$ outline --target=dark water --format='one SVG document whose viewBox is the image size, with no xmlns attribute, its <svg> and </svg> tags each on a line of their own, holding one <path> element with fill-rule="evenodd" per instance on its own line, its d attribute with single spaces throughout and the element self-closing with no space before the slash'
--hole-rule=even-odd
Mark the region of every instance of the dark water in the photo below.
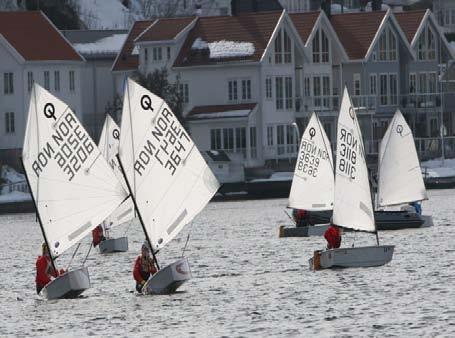
<svg viewBox="0 0 455 338">
<path fill-rule="evenodd" d="M 433 228 L 380 233 L 381 243 L 397 245 L 391 264 L 378 268 L 319 271 L 315 273 L 309 271 L 307 261 L 313 250 L 324 247 L 323 238 L 297 239 L 278 239 L 278 225 L 290 223 L 283 211 L 286 199 L 211 203 L 180 236 L 158 254 L 162 266 L 180 256 L 188 231 L 191 237 L 187 251 L 194 278 L 183 286 L 180 293 L 170 296 L 139 296 L 133 293 L 132 265 L 143 241 L 143 234 L 138 223 L 120 227 L 113 232 L 118 236 L 127 230 L 130 247 L 129 253 L 102 256 L 93 250 L 88 261 L 92 286 L 81 299 L 71 300 L 44 301 L 35 294 L 34 265 L 42 239 L 34 214 L 0 216 L 2 235 L 0 239 L 0 336 L 47 336 L 70 337 L 92 336 L 153 337 L 216 337 L 339 336 L 455 337 L 455 211 L 455 190 L 430 191 L 430 200 L 424 203 L 424 213 L 432 213 L 435 224 Z M 364 234 L 347 234 L 343 245 L 375 243 L 375 236 Z M 73 265 L 81 264 L 90 243 L 88 238 L 82 245 Z M 68 251 L 58 263 L 58 267 L 65 267 L 71 255 Z"/>
</svg>

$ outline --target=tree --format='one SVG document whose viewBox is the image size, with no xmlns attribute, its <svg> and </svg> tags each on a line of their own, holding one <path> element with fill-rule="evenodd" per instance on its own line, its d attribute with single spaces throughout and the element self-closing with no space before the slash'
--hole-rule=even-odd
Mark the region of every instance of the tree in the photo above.
<svg viewBox="0 0 455 338">
<path fill-rule="evenodd" d="M 139 4 L 140 10 L 144 18 L 167 17 L 174 17 L 178 15 L 185 15 L 192 14 L 190 6 L 183 4 L 186 2 L 183 0 L 138 0 Z"/>
<path fill-rule="evenodd" d="M 25 0 L 26 10 L 40 10 L 44 12 L 58 29 L 62 30 L 73 29 L 81 29 L 81 24 L 78 12 L 79 12 L 78 7 L 76 1 L 72 0 Z"/>
<path fill-rule="evenodd" d="M 163 67 L 163 68 L 154 70 L 152 73 L 148 73 L 146 76 L 141 73 L 137 73 L 135 77 L 138 83 L 149 90 L 156 95 L 164 99 L 174 113 L 177 118 L 181 124 L 185 127 L 185 122 L 183 116 L 183 96 L 179 88 L 180 83 L 180 79 L 178 77 L 176 83 L 170 83 L 168 79 L 168 74 L 167 69 Z"/>
</svg>

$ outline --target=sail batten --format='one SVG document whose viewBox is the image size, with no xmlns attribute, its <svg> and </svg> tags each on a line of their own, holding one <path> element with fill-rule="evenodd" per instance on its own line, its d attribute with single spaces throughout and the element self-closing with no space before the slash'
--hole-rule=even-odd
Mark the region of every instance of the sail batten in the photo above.
<svg viewBox="0 0 455 338">
<path fill-rule="evenodd" d="M 317 115 L 313 113 L 305 130 L 302 137 L 296 163 L 289 199 L 288 206 L 292 208 L 315 211 L 320 210 L 330 210 L 333 208 L 334 188 L 334 181 L 332 151 L 328 147 L 330 142 L 318 119 Z"/>
<path fill-rule="evenodd" d="M 395 205 L 428 199 L 422 175 L 421 170 L 412 132 L 409 126 L 400 111 L 397 110 L 380 144 L 379 159 L 379 168 L 378 172 L 379 176 L 378 201 L 380 206 L 388 206 Z"/>
<path fill-rule="evenodd" d="M 51 254 L 57 256 L 79 241 L 110 214 L 126 197 L 126 192 L 106 162 L 95 144 L 70 108 L 64 103 L 35 83 L 30 102 L 22 156 L 24 167 L 40 218 L 44 234 L 47 240 Z"/>
<path fill-rule="evenodd" d="M 219 186 L 218 182 L 188 134 L 164 100 L 132 81 L 128 79 L 125 91 L 122 120 L 122 132 L 120 139 L 119 154 L 127 181 L 133 184 L 133 194 L 144 224 L 144 228 L 150 240 L 154 250 L 160 249 L 175 237 L 202 209 L 209 201 L 216 192 Z"/>
<path fill-rule="evenodd" d="M 337 141 L 337 150 L 335 174 L 335 195 L 334 200 L 333 223 L 340 226 L 360 231 L 373 232 L 375 231 L 374 215 L 371 198 L 369 182 L 363 142 L 359 123 L 353 106 L 346 88 L 345 87 L 338 120 Z"/>
</svg>

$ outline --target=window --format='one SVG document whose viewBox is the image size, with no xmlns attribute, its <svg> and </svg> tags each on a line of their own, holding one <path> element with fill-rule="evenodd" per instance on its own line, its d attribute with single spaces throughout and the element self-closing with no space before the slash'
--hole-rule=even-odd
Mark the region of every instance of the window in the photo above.
<svg viewBox="0 0 455 338">
<path fill-rule="evenodd" d="M 75 91 L 75 75 L 74 71 L 69 71 L 69 87 L 70 91 Z"/>
<path fill-rule="evenodd" d="M 327 36 L 324 30 L 320 29 L 315 33 L 312 44 L 313 62 L 314 63 L 328 63 L 329 61 L 329 41 Z"/>
<path fill-rule="evenodd" d="M 247 79 L 243 79 L 245 80 L 242 80 L 242 100 L 250 100 L 251 98 L 251 80 Z"/>
<path fill-rule="evenodd" d="M 50 90 L 50 76 L 49 71 L 44 71 L 44 86 L 46 90 Z"/>
<path fill-rule="evenodd" d="M 273 136 L 274 132 L 274 127 L 272 126 L 267 126 L 267 145 L 269 146 L 273 146 L 274 142 Z"/>
<path fill-rule="evenodd" d="M 323 97 L 323 106 L 327 108 L 329 107 L 330 97 L 330 77 L 328 76 L 323 76 L 322 79 L 322 84 L 323 84 L 322 88 L 323 92 L 322 91 Z"/>
<path fill-rule="evenodd" d="M 285 150 L 285 132 L 284 125 L 278 125 L 277 128 L 277 154 L 280 155 L 284 154 Z"/>
<path fill-rule="evenodd" d="M 388 103 L 388 99 L 387 94 L 388 90 L 387 81 L 387 74 L 380 74 L 380 104 L 383 105 L 387 105 Z"/>
<path fill-rule="evenodd" d="M 355 73 L 353 76 L 354 90 L 354 96 L 360 96 L 361 94 L 361 84 L 360 75 L 359 73 Z"/>
<path fill-rule="evenodd" d="M 272 99 L 272 81 L 271 77 L 267 77 L 266 80 L 266 99 Z"/>
<path fill-rule="evenodd" d="M 284 49 L 284 63 L 291 63 L 292 61 L 292 43 L 290 38 L 286 31 L 283 31 Z"/>
<path fill-rule="evenodd" d="M 29 72 L 28 71 L 27 76 L 28 91 L 31 92 L 34 83 L 33 72 Z"/>
<path fill-rule="evenodd" d="M 375 74 L 371 74 L 369 75 L 370 83 L 370 87 L 369 94 L 375 96 L 377 93 L 377 75 Z"/>
<path fill-rule="evenodd" d="M 167 60 L 170 60 L 171 58 L 171 49 L 168 45 L 167 50 Z"/>
<path fill-rule="evenodd" d="M 313 90 L 314 102 L 314 106 L 319 107 L 321 107 L 322 100 L 321 99 L 321 92 L 322 94 L 321 87 L 321 79 L 318 75 L 318 77 L 313 77 Z"/>
<path fill-rule="evenodd" d="M 397 41 L 394 33 L 390 27 L 386 27 L 380 37 L 379 42 L 379 61 L 395 61 L 397 58 Z"/>
<path fill-rule="evenodd" d="M 144 49 L 144 61 L 147 62 L 148 60 L 148 50 L 146 46 Z"/>
<path fill-rule="evenodd" d="M 292 77 L 285 77 L 285 105 L 286 109 L 292 109 L 293 107 L 293 96 L 292 81 Z"/>
<path fill-rule="evenodd" d="M 305 77 L 304 80 L 304 95 L 305 97 L 309 97 L 311 96 L 310 92 L 311 93 L 310 83 L 310 79 L 309 77 Z"/>
<path fill-rule="evenodd" d="M 11 134 L 15 132 L 15 120 L 14 113 L 12 112 L 6 112 L 5 115 L 5 131 L 7 134 Z"/>
<path fill-rule="evenodd" d="M 54 87 L 55 91 L 60 91 L 60 72 L 58 71 L 54 71 Z"/>
<path fill-rule="evenodd" d="M 414 73 L 410 73 L 409 76 L 409 93 L 411 94 L 415 94 L 416 92 L 416 74 Z"/>
<path fill-rule="evenodd" d="M 185 103 L 185 104 L 189 102 L 189 87 L 188 83 L 180 83 L 179 86 L 179 92 L 182 98 L 183 103 Z"/>
<path fill-rule="evenodd" d="M 430 73 L 428 73 L 428 92 L 431 93 L 436 93 L 436 73 L 432 72 Z"/>
<path fill-rule="evenodd" d="M 418 60 L 436 60 L 436 53 L 435 38 L 431 28 L 427 25 L 423 31 L 422 31 L 418 40 L 417 49 L 417 54 Z"/>
<path fill-rule="evenodd" d="M 244 127 L 237 127 L 239 128 L 235 128 L 236 149 L 237 151 L 241 151 L 244 155 L 245 157 L 246 143 L 246 128 Z"/>
<path fill-rule="evenodd" d="M 211 136 L 211 149 L 214 150 L 218 150 L 222 148 L 221 140 L 222 142 L 221 133 L 221 129 L 212 129 L 210 130 Z"/>
<path fill-rule="evenodd" d="M 395 105 L 397 104 L 397 98 L 398 100 L 397 93 L 397 75 L 395 74 L 389 74 L 390 92 L 390 104 Z"/>
<path fill-rule="evenodd" d="M 286 133 L 287 153 L 292 153 L 296 151 L 296 141 L 295 143 L 296 135 L 296 128 L 292 125 L 286 125 Z"/>
<path fill-rule="evenodd" d="M 283 77 L 276 77 L 275 79 L 276 89 L 275 87 L 276 97 L 276 109 L 278 110 L 282 110 L 284 107 L 283 86 Z"/>
<path fill-rule="evenodd" d="M 4 94 L 13 94 L 14 92 L 13 77 L 13 73 L 9 72 L 8 73 L 4 73 Z"/>
<path fill-rule="evenodd" d="M 224 143 L 222 148 L 228 151 L 233 151 L 234 149 L 234 129 L 230 128 L 224 128 L 223 131 L 223 141 Z"/>
<path fill-rule="evenodd" d="M 255 158 L 257 157 L 256 140 L 256 127 L 250 127 L 250 144 L 251 158 Z"/>
<path fill-rule="evenodd" d="M 282 34 L 281 29 L 277 34 L 275 41 L 275 63 L 277 64 L 281 64 L 282 62 Z"/>
<path fill-rule="evenodd" d="M 153 50 L 153 61 L 161 61 L 162 59 L 162 48 L 160 47 L 154 47 Z"/>
<path fill-rule="evenodd" d="M 236 101 L 238 100 L 237 85 L 237 80 L 230 80 L 228 83 L 228 97 L 229 101 Z"/>
<path fill-rule="evenodd" d="M 419 73 L 419 92 L 423 94 L 427 93 L 427 78 L 426 73 Z"/>
</svg>

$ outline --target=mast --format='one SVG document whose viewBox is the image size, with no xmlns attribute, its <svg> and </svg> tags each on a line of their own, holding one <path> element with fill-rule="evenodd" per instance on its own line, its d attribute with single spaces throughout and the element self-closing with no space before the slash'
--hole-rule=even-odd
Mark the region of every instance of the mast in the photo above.
<svg viewBox="0 0 455 338">
<path fill-rule="evenodd" d="M 155 262 L 158 270 L 160 270 L 160 269 L 152 244 L 145 227 L 141 214 L 139 210 L 129 182 L 126 176 L 122 162 L 118 153 L 117 154 L 116 156 L 120 166 L 120 168 L 126 183 L 136 211 L 139 219 L 147 241 L 150 247 L 151 252 Z"/>
<path fill-rule="evenodd" d="M 33 194 L 33 190 L 31 188 L 30 182 L 27 173 L 25 169 L 25 166 L 23 162 L 23 158 L 21 156 L 21 163 L 24 173 L 30 192 L 35 209 L 38 220 L 44 239 L 45 243 L 46 243 L 52 266 L 55 272 L 56 271 L 57 271 L 53 257 L 51 252 L 50 249 L 49 243 L 47 239 L 46 234 L 44 230 L 39 212 L 35 198 Z"/>
</svg>

